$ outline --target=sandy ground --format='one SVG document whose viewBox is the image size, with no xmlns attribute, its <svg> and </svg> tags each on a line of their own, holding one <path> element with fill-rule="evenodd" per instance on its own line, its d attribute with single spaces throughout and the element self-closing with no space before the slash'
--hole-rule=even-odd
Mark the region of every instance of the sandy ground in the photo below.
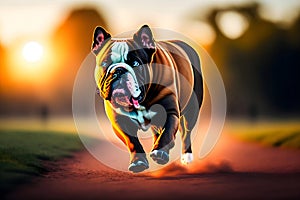
<svg viewBox="0 0 300 200">
<path fill-rule="evenodd" d="M 73 158 L 69 158 L 53 163 L 47 163 L 50 172 L 42 177 L 34 179 L 30 184 L 21 186 L 6 196 L 6 199 L 300 199 L 300 151 L 275 148 L 267 148 L 256 144 L 244 143 L 236 140 L 225 134 L 223 134 L 216 147 L 209 156 L 202 160 L 197 160 L 191 165 L 187 167 L 183 167 L 177 162 L 171 164 L 159 171 L 150 173 L 134 174 L 118 171 L 105 166 L 92 156 L 86 151 L 76 153 Z"/>
</svg>

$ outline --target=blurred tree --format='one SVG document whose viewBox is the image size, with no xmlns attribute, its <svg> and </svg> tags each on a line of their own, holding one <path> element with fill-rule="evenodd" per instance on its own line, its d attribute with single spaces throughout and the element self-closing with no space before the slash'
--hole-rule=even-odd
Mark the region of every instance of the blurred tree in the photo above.
<svg viewBox="0 0 300 200">
<path fill-rule="evenodd" d="M 6 50 L 2 44 L 0 42 L 0 114 L 5 112 L 7 106 L 6 105 L 6 99 L 5 92 L 7 89 L 6 79 L 7 79 L 5 75 L 7 74 L 6 65 L 6 61 L 7 55 Z"/>
<path fill-rule="evenodd" d="M 282 31 L 277 31 L 274 36 L 270 42 L 272 42 L 272 50 L 266 59 L 266 65 L 263 71 L 263 89 L 269 102 L 272 104 L 274 109 L 278 109 L 280 112 L 287 113 L 296 114 L 300 114 L 300 81 L 299 77 L 300 73 L 300 62 L 299 54 L 300 56 L 299 42 L 288 35 L 298 31 L 298 39 L 300 34 L 299 29 L 299 19 L 290 30 Z"/>
<path fill-rule="evenodd" d="M 5 50 L 1 43 L 0 44 L 0 94 L 1 96 L 1 91 L 3 91 L 4 81 L 5 65 L 5 61 L 6 55 Z"/>
<path fill-rule="evenodd" d="M 72 114 L 72 94 L 73 84 L 78 70 L 85 57 L 89 54 L 92 40 L 92 35 L 95 27 L 100 25 L 107 28 L 106 22 L 101 14 L 93 8 L 82 8 L 73 10 L 62 24 L 57 28 L 52 37 L 55 63 L 56 72 L 51 88 L 53 88 L 50 109 L 55 114 Z"/>
<path fill-rule="evenodd" d="M 210 50 L 211 55 L 217 64 L 223 76 L 226 88 L 228 100 L 228 113 L 232 116 L 244 116 L 254 118 L 260 115 L 269 116 L 289 115 L 291 114 L 300 115 L 300 108 L 299 104 L 300 100 L 300 79 L 297 77 L 300 73 L 299 63 L 300 59 L 299 43 L 300 27 L 299 18 L 291 28 L 287 30 L 279 28 L 278 25 L 262 19 L 258 14 L 259 4 L 251 4 L 251 5 L 239 7 L 232 7 L 221 9 L 215 9 L 210 12 L 207 18 L 217 33 L 217 37 Z M 248 19 L 249 27 L 242 36 L 234 40 L 230 39 L 223 35 L 215 21 L 219 13 L 225 11 L 235 11 L 243 15 Z"/>
</svg>

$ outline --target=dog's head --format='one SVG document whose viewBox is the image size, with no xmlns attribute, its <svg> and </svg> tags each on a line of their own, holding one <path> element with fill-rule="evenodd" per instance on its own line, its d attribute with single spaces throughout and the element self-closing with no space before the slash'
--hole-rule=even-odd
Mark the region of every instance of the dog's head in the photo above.
<svg viewBox="0 0 300 200">
<path fill-rule="evenodd" d="M 122 107 L 130 110 L 134 108 L 138 108 L 140 103 L 144 100 L 146 94 L 147 86 L 149 82 L 149 68 L 153 55 L 155 52 L 155 42 L 153 38 L 152 32 L 148 26 L 144 25 L 134 34 L 132 38 L 126 39 L 115 39 L 101 27 L 96 27 L 93 38 L 92 51 L 96 56 L 96 60 L 95 79 L 100 92 L 100 96 L 106 100 L 109 100 L 115 108 Z"/>
</svg>

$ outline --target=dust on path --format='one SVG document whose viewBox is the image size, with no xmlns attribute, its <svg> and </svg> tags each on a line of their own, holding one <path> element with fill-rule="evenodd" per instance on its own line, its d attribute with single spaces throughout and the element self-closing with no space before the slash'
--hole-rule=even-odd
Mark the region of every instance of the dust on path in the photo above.
<svg viewBox="0 0 300 200">
<path fill-rule="evenodd" d="M 273 199 L 300 199 L 300 150 L 288 150 L 276 148 L 266 148 L 255 144 L 243 143 L 223 134 L 216 147 L 210 155 L 203 160 L 198 160 L 187 168 L 183 167 L 177 163 L 173 163 L 156 173 L 131 174 L 131 173 L 117 171 L 109 168 L 102 164 L 86 151 L 75 154 L 73 158 L 69 158 L 53 163 L 48 163 L 49 173 L 42 177 L 33 180 L 32 183 L 22 186 L 6 196 L 6 199 L 188 199 Z"/>
</svg>

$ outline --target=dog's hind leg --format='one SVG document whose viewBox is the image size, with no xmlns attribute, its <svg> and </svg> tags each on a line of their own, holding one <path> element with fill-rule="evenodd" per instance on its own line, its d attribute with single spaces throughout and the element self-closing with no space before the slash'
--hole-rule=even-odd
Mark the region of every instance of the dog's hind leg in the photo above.
<svg viewBox="0 0 300 200">
<path fill-rule="evenodd" d="M 193 92 L 187 104 L 181 112 L 181 118 L 180 122 L 182 130 L 181 132 L 183 141 L 182 164 L 186 164 L 192 161 L 191 138 L 190 139 L 191 132 L 195 126 L 197 122 L 198 117 L 202 103 L 203 99 L 203 93 L 204 89 L 203 84 L 203 80 L 202 76 L 200 58 L 197 53 L 192 47 L 181 41 L 177 41 L 176 44 L 180 46 L 187 54 L 190 61 L 193 73 L 193 77 L 194 81 L 193 86 Z"/>
<path fill-rule="evenodd" d="M 198 95 L 194 93 L 193 94 L 190 99 L 188 104 L 182 112 L 181 114 L 180 121 L 180 128 L 182 143 L 182 151 L 181 160 L 182 164 L 188 164 L 192 162 L 193 160 L 192 148 L 191 137 L 191 133 L 193 129 L 196 125 L 201 105 L 202 101 L 202 99 L 198 97 Z"/>
<path fill-rule="evenodd" d="M 179 129 L 181 134 L 182 148 L 181 163 L 184 164 L 188 164 L 192 162 L 193 161 L 193 157 L 191 143 L 191 130 L 188 129 L 188 123 L 184 115 L 183 114 L 180 118 L 180 127 Z"/>
</svg>

